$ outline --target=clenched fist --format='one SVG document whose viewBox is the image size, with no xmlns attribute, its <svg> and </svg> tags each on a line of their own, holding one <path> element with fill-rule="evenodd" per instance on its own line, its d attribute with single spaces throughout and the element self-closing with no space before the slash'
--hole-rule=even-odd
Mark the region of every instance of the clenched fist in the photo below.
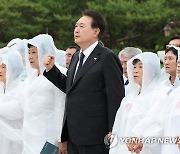
<svg viewBox="0 0 180 154">
<path fill-rule="evenodd" d="M 54 65 L 55 61 L 55 57 L 52 55 L 46 55 L 48 56 L 44 57 L 43 63 L 46 68 L 48 71 L 52 69 Z"/>
</svg>

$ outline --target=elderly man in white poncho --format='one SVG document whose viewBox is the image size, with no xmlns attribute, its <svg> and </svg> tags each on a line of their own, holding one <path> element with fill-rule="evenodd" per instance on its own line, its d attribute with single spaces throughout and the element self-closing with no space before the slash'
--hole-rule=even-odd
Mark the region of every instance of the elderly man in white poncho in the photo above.
<svg viewBox="0 0 180 154">
<path fill-rule="evenodd" d="M 130 149 L 133 153 L 133 147 L 128 146 L 126 143 L 121 143 L 119 138 L 127 137 L 131 138 L 136 137 L 147 137 L 143 130 L 139 131 L 136 127 L 141 124 L 146 115 L 150 115 L 153 108 L 159 105 L 166 96 L 168 89 L 160 87 L 158 79 L 160 75 L 160 61 L 156 54 L 146 52 L 148 53 L 143 53 L 136 56 L 131 59 L 128 63 L 128 71 L 130 87 L 130 93 L 123 99 L 120 107 L 117 112 L 113 128 L 112 134 L 115 134 L 117 140 L 110 146 L 110 154 L 131 154 Z M 159 154 L 161 150 L 161 146 L 157 145 L 144 145 L 140 149 L 136 149 L 136 153 L 139 153 L 141 151 L 142 154 Z M 156 116 L 154 114 L 153 118 Z M 151 122 L 154 120 L 150 120 Z M 158 112 L 153 112 L 156 113 Z"/>
</svg>

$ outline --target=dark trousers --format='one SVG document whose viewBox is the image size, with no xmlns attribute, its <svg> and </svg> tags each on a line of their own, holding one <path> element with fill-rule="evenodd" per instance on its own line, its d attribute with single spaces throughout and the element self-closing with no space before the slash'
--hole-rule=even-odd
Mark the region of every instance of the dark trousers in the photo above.
<svg viewBox="0 0 180 154">
<path fill-rule="evenodd" d="M 68 154 L 108 154 L 109 152 L 109 151 L 105 146 L 104 144 L 87 145 L 78 145 L 74 144 L 69 138 L 68 143 Z"/>
</svg>

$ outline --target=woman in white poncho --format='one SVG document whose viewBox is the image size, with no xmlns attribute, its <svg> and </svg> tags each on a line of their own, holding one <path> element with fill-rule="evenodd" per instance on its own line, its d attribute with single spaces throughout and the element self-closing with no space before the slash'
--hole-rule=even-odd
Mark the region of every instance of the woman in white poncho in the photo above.
<svg viewBox="0 0 180 154">
<path fill-rule="evenodd" d="M 64 112 L 65 100 L 65 93 L 61 92 L 50 82 L 42 75 L 43 71 L 44 71 L 43 58 L 46 54 L 50 54 L 55 55 L 55 50 L 54 43 L 52 37 L 46 34 L 41 34 L 27 41 L 29 49 L 28 54 L 28 59 L 26 62 L 28 76 L 25 82 L 24 92 L 25 94 L 24 110 L 23 133 L 23 139 L 24 145 L 23 154 L 39 154 L 45 143 L 47 141 L 53 144 L 58 145 L 57 138 L 61 133 Z"/>
<path fill-rule="evenodd" d="M 17 129 L 15 130 L 20 130 L 22 127 L 23 112 L 21 106 L 21 97 L 19 92 L 21 85 L 20 74 L 22 73 L 23 69 L 23 65 L 21 55 L 17 52 L 19 51 L 8 51 L 11 49 L 7 49 L 7 54 L 4 54 L 0 56 L 0 154 L 12 154 L 10 153 L 16 154 L 20 154 L 22 150 L 22 142 L 17 141 L 17 136 L 14 136 L 14 139 L 12 134 L 14 133 L 12 128 Z"/>
<path fill-rule="evenodd" d="M 155 105 L 161 102 L 162 98 L 166 96 L 167 91 L 162 91 L 162 90 L 159 85 L 158 81 L 160 74 L 160 61 L 156 54 L 147 52 L 138 55 L 132 58 L 128 63 L 128 72 L 130 88 L 130 93 L 122 100 L 121 105 L 118 111 L 117 112 L 113 128 L 112 134 L 116 135 L 117 136 L 117 140 L 112 143 L 111 148 L 109 153 L 112 154 L 131 154 L 131 153 L 128 149 L 126 143 L 121 143 L 121 142 L 120 138 L 127 137 L 143 137 L 138 134 L 136 134 L 131 132 L 136 125 L 143 120 L 143 119 L 153 107 Z M 142 149 L 141 153 L 146 154 L 159 154 L 161 149 L 159 148 L 161 147 L 154 146 L 149 148 L 148 146 L 144 146 Z"/>
<path fill-rule="evenodd" d="M 23 73 L 21 75 L 21 80 L 23 81 L 25 80 L 27 76 L 25 62 L 25 51 L 27 50 L 26 39 L 20 40 L 22 39 L 16 38 L 14 39 L 13 39 L 7 44 L 7 48 L 9 48 L 13 50 L 16 50 L 21 54 L 24 68 L 23 69 Z"/>
</svg>

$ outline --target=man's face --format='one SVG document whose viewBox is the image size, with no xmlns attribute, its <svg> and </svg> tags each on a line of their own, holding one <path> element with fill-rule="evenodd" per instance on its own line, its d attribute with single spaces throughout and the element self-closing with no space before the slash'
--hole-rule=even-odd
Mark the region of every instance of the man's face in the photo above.
<svg viewBox="0 0 180 154">
<path fill-rule="evenodd" d="M 180 77 L 180 63 L 178 63 L 177 66 L 177 72 L 179 79 Z"/>
<path fill-rule="evenodd" d="M 127 61 L 128 61 L 132 58 L 130 58 L 126 56 L 121 55 L 120 60 L 123 70 L 123 73 L 126 78 L 128 78 L 127 69 Z"/>
<path fill-rule="evenodd" d="M 68 69 L 73 55 L 76 51 L 76 49 L 74 48 L 68 48 L 66 51 L 66 68 Z"/>
<path fill-rule="evenodd" d="M 31 48 L 30 46 L 29 53 L 29 60 L 31 67 L 39 70 L 39 65 L 38 56 L 38 52 L 37 47 L 33 46 Z"/>
<path fill-rule="evenodd" d="M 174 55 L 172 51 L 168 51 L 170 52 L 167 52 L 164 58 L 164 65 L 166 73 L 167 73 L 171 75 L 176 73 L 177 65 L 177 59 L 176 55 Z"/>
<path fill-rule="evenodd" d="M 141 61 L 139 61 L 134 65 L 133 72 L 134 82 L 140 85 L 141 87 L 142 85 L 143 71 L 143 65 Z"/>
<path fill-rule="evenodd" d="M 2 63 L 0 66 L 0 81 L 2 81 L 5 85 L 6 81 L 6 65 Z"/>
<path fill-rule="evenodd" d="M 93 42 L 94 44 L 94 40 L 98 38 L 98 35 L 100 31 L 99 28 L 92 28 L 91 26 L 93 19 L 91 17 L 87 16 L 84 16 L 80 18 L 77 22 L 75 26 L 74 33 L 74 42 L 77 44 L 84 50 L 89 47 Z"/>
<path fill-rule="evenodd" d="M 174 39 L 173 41 L 172 39 L 166 47 L 167 48 L 171 45 L 173 45 L 177 47 L 180 47 L 180 39 Z"/>
</svg>

